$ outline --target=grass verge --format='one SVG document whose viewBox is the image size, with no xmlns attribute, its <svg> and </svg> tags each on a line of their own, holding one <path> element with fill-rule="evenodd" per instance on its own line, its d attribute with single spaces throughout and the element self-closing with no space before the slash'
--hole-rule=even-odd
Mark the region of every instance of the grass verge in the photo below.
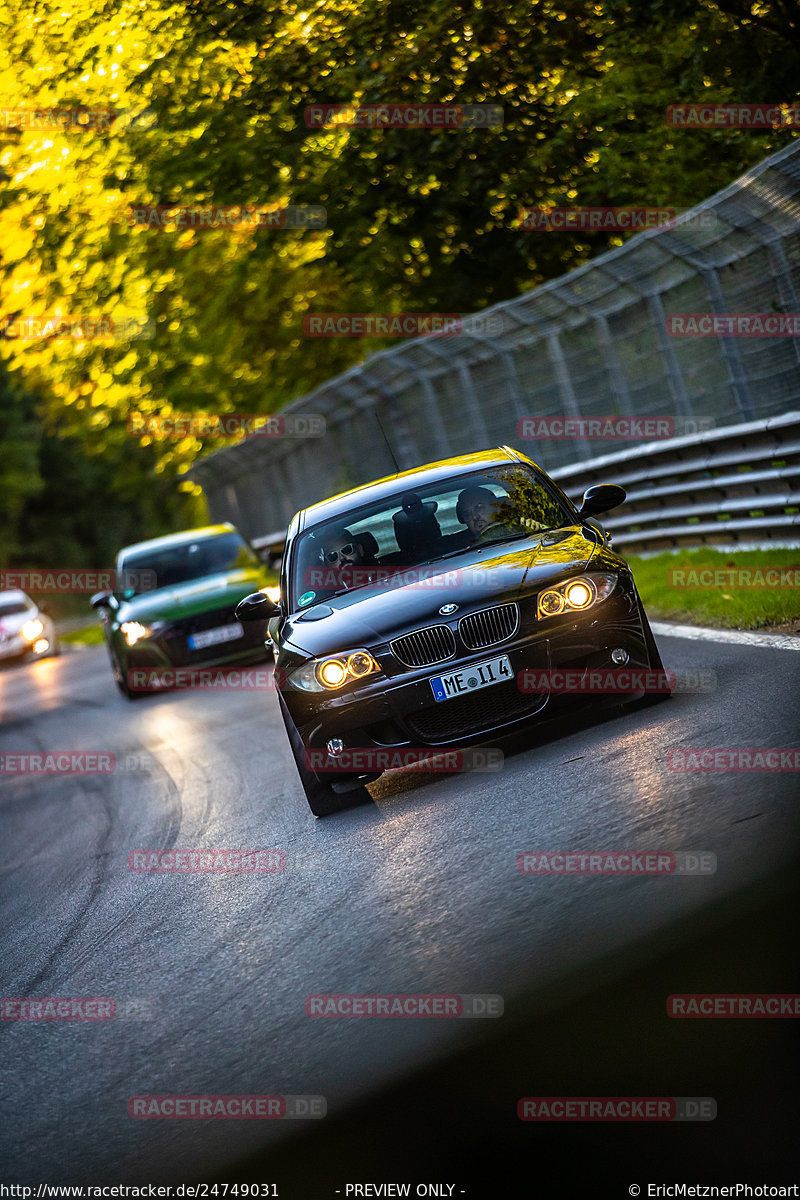
<svg viewBox="0 0 800 1200">
<path fill-rule="evenodd" d="M 91 645 L 100 644 L 104 643 L 104 637 L 102 627 L 98 625 L 93 625 L 81 629 L 77 629 L 70 632 L 59 635 L 59 640 L 64 643 L 81 643 Z"/>
<path fill-rule="evenodd" d="M 781 627 L 800 626 L 800 550 L 717 551 L 702 547 L 649 557 L 626 556 L 648 614 L 651 618 L 716 627 L 748 630 Z"/>
</svg>

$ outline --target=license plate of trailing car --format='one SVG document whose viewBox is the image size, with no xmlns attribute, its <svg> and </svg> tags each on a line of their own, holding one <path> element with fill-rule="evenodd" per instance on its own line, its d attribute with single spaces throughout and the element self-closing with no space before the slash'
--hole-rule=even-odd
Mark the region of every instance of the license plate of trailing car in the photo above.
<svg viewBox="0 0 800 1200">
<path fill-rule="evenodd" d="M 447 700 L 486 687 L 513 679 L 513 674 L 508 656 L 504 655 L 478 664 L 474 664 L 457 671 L 431 678 L 430 682 L 434 698 L 438 702 Z"/>
<path fill-rule="evenodd" d="M 241 623 L 237 622 L 234 624 L 230 624 L 191 635 L 187 639 L 190 649 L 197 650 L 213 645 L 234 640 L 243 636 L 245 631 Z"/>
</svg>

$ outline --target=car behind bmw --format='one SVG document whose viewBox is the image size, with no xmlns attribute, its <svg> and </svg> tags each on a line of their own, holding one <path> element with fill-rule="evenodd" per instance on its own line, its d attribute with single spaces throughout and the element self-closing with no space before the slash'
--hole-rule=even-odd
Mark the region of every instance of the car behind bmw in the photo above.
<svg viewBox="0 0 800 1200">
<path fill-rule="evenodd" d="M 0 591 L 0 660 L 18 660 L 42 658 L 49 655 L 58 654 L 60 648 L 53 621 L 30 597 L 20 590 Z"/>
<path fill-rule="evenodd" d="M 234 617 L 236 603 L 259 586 L 269 590 L 267 572 L 260 559 L 231 524 L 225 523 L 177 533 L 127 546 L 119 552 L 116 565 L 116 591 L 95 594 L 90 603 L 101 614 L 114 679 L 120 692 L 129 699 L 168 685 L 171 668 L 216 667 L 246 664 L 272 658 L 272 650 L 259 632 L 242 626 Z"/>
</svg>

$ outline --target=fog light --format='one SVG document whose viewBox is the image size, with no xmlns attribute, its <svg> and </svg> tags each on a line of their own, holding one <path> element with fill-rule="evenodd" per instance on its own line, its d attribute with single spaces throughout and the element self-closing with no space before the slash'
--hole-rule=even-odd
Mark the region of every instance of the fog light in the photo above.
<svg viewBox="0 0 800 1200">
<path fill-rule="evenodd" d="M 629 660 L 629 655 L 627 651 L 622 648 L 615 648 L 610 655 L 613 663 L 618 666 L 625 665 Z"/>
<path fill-rule="evenodd" d="M 50 642 L 46 639 L 38 639 L 33 646 L 33 650 L 35 654 L 41 654 L 50 649 Z"/>
<path fill-rule="evenodd" d="M 336 738 L 328 740 L 326 748 L 330 757 L 337 757 L 344 751 L 344 743 L 342 739 Z"/>
</svg>

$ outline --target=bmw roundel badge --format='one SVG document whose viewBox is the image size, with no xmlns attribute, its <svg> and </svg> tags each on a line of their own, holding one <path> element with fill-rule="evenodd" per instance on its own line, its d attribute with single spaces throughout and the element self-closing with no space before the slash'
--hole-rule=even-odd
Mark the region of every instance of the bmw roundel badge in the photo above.
<svg viewBox="0 0 800 1200">
<path fill-rule="evenodd" d="M 453 603 L 449 603 L 441 606 L 438 611 L 440 615 L 450 615 L 458 610 L 458 605 Z"/>
</svg>

